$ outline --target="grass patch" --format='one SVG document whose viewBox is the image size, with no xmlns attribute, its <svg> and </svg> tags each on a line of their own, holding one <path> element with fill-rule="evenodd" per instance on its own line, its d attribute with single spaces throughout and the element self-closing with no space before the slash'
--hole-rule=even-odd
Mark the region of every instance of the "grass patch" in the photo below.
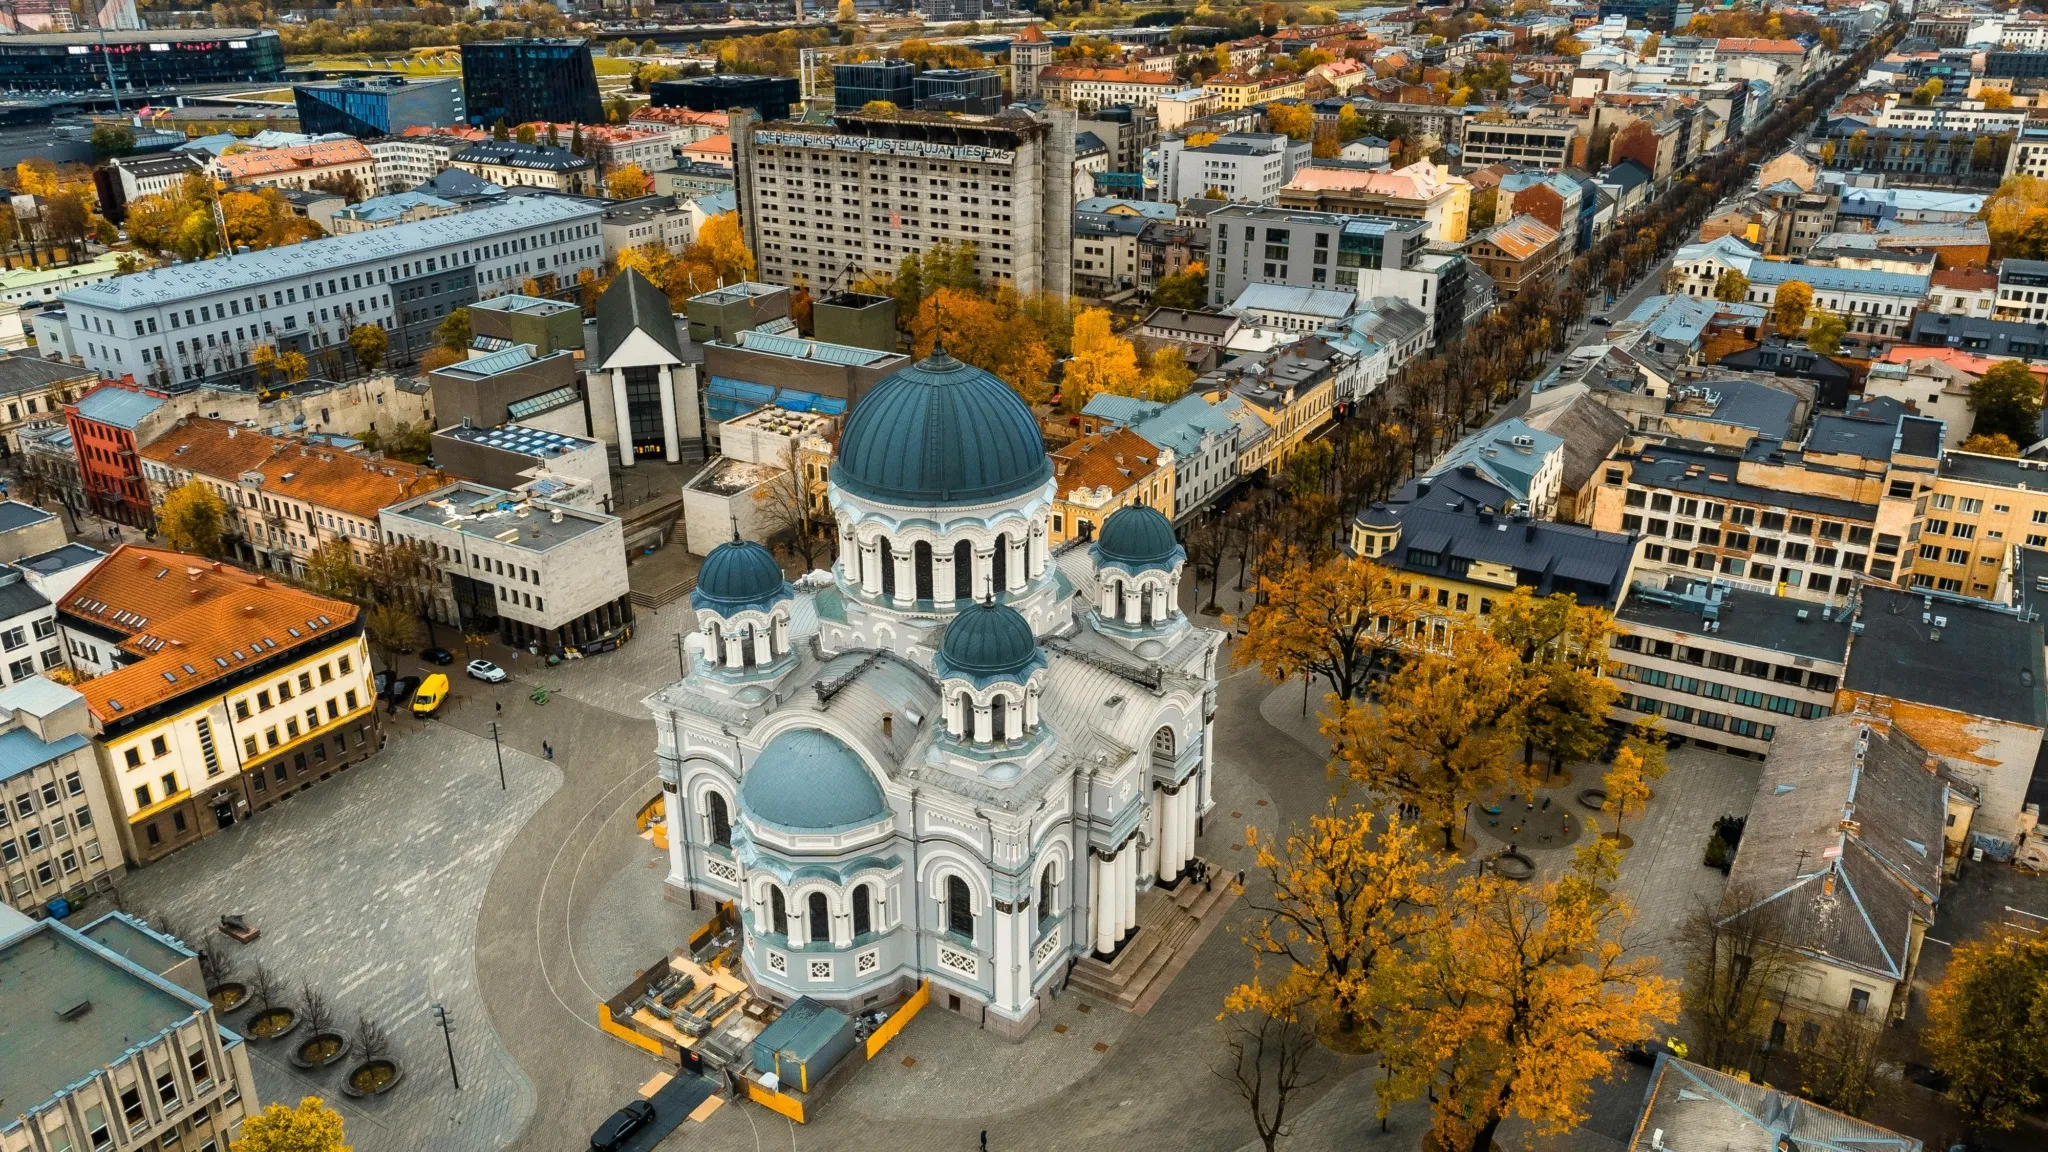
<svg viewBox="0 0 2048 1152">
<path fill-rule="evenodd" d="M 623 76 L 630 76 L 638 62 L 632 58 L 619 58 L 597 55 L 593 57 L 594 72 L 600 76 L 612 75 Z"/>
<path fill-rule="evenodd" d="M 237 94 L 242 99 L 291 105 L 295 103 L 295 96 L 291 88 L 283 88 Z"/>
</svg>

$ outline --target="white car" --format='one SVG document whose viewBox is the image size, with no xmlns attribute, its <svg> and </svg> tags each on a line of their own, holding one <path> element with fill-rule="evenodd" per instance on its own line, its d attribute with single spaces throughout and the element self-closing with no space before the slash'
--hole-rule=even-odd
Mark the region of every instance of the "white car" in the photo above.
<svg viewBox="0 0 2048 1152">
<path fill-rule="evenodd" d="M 470 662 L 466 667 L 466 671 L 471 677 L 488 682 L 497 683 L 507 680 L 508 675 L 501 667 L 487 660 L 479 659 Z"/>
</svg>

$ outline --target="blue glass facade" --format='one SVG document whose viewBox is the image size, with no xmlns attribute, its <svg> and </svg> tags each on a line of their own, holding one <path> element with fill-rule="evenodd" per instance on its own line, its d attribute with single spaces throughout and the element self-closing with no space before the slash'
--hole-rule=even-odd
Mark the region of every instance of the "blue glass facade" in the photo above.
<svg viewBox="0 0 2048 1152">
<path fill-rule="evenodd" d="M 104 92 L 109 73 L 122 93 L 142 93 L 174 86 L 215 83 L 265 82 L 282 80 L 285 60 L 277 33 L 247 28 L 200 32 L 166 30 L 106 32 L 104 46 L 98 32 L 8 35 L 0 52 L 0 90 L 43 92 Z"/>
<path fill-rule="evenodd" d="M 580 39 L 533 39 L 470 43 L 461 47 L 468 122 L 489 128 L 502 120 L 509 126 L 536 121 L 603 124 L 603 113 L 588 41 Z"/>
<path fill-rule="evenodd" d="M 416 81 L 400 78 L 343 81 L 298 86 L 294 89 L 301 129 L 305 133 L 343 133 L 361 138 L 395 134 L 411 127 L 448 127 L 465 123 L 464 104 L 461 82 L 454 78 Z"/>
</svg>

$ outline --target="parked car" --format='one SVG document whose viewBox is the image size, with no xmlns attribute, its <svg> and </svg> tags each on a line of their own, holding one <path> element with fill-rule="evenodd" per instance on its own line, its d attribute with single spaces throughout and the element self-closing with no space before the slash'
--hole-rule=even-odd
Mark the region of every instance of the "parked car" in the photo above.
<svg viewBox="0 0 2048 1152">
<path fill-rule="evenodd" d="M 436 673 L 427 677 L 414 696 L 411 707 L 416 716 L 426 716 L 435 711 L 444 701 L 449 691 L 450 683 L 446 674 Z"/>
<path fill-rule="evenodd" d="M 424 661 L 439 666 L 446 666 L 452 664 L 455 658 L 453 653 L 442 647 L 430 647 L 420 652 L 420 658 Z"/>
<path fill-rule="evenodd" d="M 499 666 L 489 660 L 477 659 L 472 661 L 465 667 L 469 676 L 490 683 L 499 683 L 505 681 L 508 677 L 507 673 Z"/>
<path fill-rule="evenodd" d="M 393 673 L 389 670 L 380 670 L 375 673 L 374 680 L 374 688 L 377 698 L 389 699 L 391 692 L 395 679 Z"/>
<path fill-rule="evenodd" d="M 421 678 L 414 676 L 400 677 L 392 686 L 389 695 L 391 712 L 395 712 L 398 707 L 407 704 L 421 684 Z"/>
<path fill-rule="evenodd" d="M 634 1100 L 608 1118 L 591 1136 L 590 1148 L 596 1152 L 610 1152 L 623 1147 L 630 1138 L 653 1123 L 656 1117 L 656 1109 L 647 1100 Z"/>
</svg>

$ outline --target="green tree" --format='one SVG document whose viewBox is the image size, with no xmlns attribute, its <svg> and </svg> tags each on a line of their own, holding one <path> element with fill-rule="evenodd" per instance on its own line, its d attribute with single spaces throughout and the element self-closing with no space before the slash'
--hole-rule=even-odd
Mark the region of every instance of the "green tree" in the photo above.
<svg viewBox="0 0 2048 1152">
<path fill-rule="evenodd" d="M 463 307 L 449 314 L 435 332 L 442 346 L 456 352 L 466 352 L 472 338 L 468 310 Z"/>
<path fill-rule="evenodd" d="M 212 488 L 197 478 L 167 493 L 157 513 L 158 528 L 169 546 L 179 551 L 207 556 L 219 555 L 226 518 L 226 505 Z"/>
<path fill-rule="evenodd" d="M 1975 415 L 1972 435 L 2005 435 L 2021 446 L 2031 444 L 2039 439 L 2038 429 L 2042 402 L 2042 384 L 2023 361 L 2008 360 L 1995 365 L 1971 385 L 1968 404 Z"/>
<path fill-rule="evenodd" d="M 1749 287 L 1749 279 L 1742 273 L 1734 268 L 1724 271 L 1716 283 L 1714 290 L 1714 299 L 1724 302 L 1740 302 L 1745 298 Z"/>
<path fill-rule="evenodd" d="M 89 142 L 97 158 L 102 161 L 132 153 L 136 145 L 135 137 L 130 129 L 123 125 L 103 125 L 94 129 L 90 135 Z"/>
<path fill-rule="evenodd" d="M 1928 1002 L 1929 1023 L 1923 1037 L 1934 1067 L 1949 1079 L 1948 1094 L 1974 1124 L 2006 1130 L 2042 1099 L 2048 1080 L 2048 1048 L 2039 1043 L 2043 1028 L 2048 1028 L 2048 938 L 1995 930 L 1990 936 L 1959 945 Z"/>
<path fill-rule="evenodd" d="M 1158 307 L 1185 309 L 1201 309 L 1206 303 L 1207 287 L 1206 264 L 1196 260 L 1180 272 L 1160 277 L 1156 283 L 1151 302 Z"/>
<path fill-rule="evenodd" d="M 1840 350 L 1842 340 L 1847 330 L 1847 321 L 1843 316 L 1821 310 L 1813 317 L 1807 335 L 1807 344 L 1811 349 L 1824 355 L 1833 355 Z"/>
<path fill-rule="evenodd" d="M 388 348 L 388 334 L 381 326 L 374 324 L 362 324 L 350 331 L 347 341 L 353 355 L 365 372 L 371 372 L 381 365 Z"/>
</svg>

